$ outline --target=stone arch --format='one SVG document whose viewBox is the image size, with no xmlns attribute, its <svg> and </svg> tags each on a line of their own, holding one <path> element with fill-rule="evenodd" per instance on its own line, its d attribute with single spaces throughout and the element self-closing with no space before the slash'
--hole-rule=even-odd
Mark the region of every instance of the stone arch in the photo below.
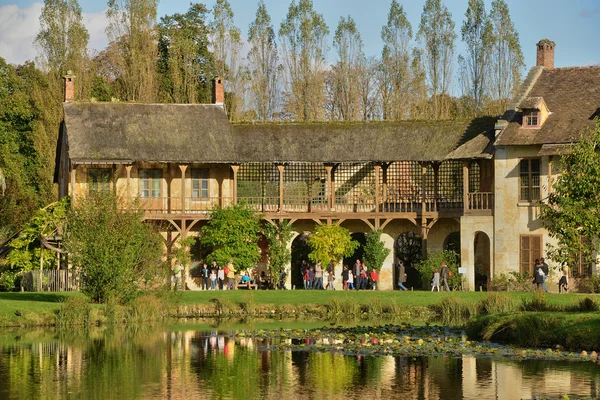
<svg viewBox="0 0 600 400">
<path fill-rule="evenodd" d="M 306 260 L 307 264 L 311 264 L 307 257 L 310 250 L 308 247 L 307 240 L 310 233 L 306 231 L 296 234 L 291 243 L 291 268 L 290 275 L 292 288 L 303 288 L 303 274 L 301 270 L 302 268 L 302 260 Z"/>
<path fill-rule="evenodd" d="M 394 243 L 394 260 L 402 262 L 405 267 L 407 279 L 405 286 L 418 287 L 420 286 L 420 279 L 416 270 L 415 267 L 421 260 L 423 240 L 421 236 L 414 232 L 404 232 L 397 236 Z M 393 271 L 394 282 L 396 282 L 398 272 L 396 267 Z M 396 290 L 396 285 L 393 286 Z"/>
<path fill-rule="evenodd" d="M 452 251 L 456 253 L 456 254 L 460 254 L 461 247 L 460 246 L 460 233 L 459 231 L 455 231 L 448 234 L 444 240 L 443 246 L 443 250 L 446 251 Z"/>
<path fill-rule="evenodd" d="M 474 272 L 475 290 L 479 289 L 488 290 L 491 279 L 491 241 L 489 236 L 485 232 L 477 231 L 474 235 L 473 241 L 474 241 L 473 247 L 474 251 Z"/>
<path fill-rule="evenodd" d="M 364 261 L 363 257 L 364 255 L 364 246 L 366 243 L 366 237 L 365 233 L 361 232 L 355 232 L 351 234 L 352 239 L 358 241 L 360 245 L 359 246 L 352 255 L 344 258 L 342 264 L 350 266 L 354 265 L 356 259 L 361 259 L 359 260 Z"/>
</svg>

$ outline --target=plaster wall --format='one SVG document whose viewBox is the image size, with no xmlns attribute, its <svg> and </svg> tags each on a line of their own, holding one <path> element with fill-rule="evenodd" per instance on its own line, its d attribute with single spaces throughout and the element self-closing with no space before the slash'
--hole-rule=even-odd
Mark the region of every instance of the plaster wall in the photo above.
<svg viewBox="0 0 600 400">
<path fill-rule="evenodd" d="M 542 242 L 543 256 L 548 243 L 555 244 L 555 241 L 550 238 L 539 217 L 540 209 L 535 203 L 519 201 L 519 161 L 524 158 L 538 158 L 539 146 L 512 146 L 508 147 L 497 147 L 495 155 L 495 186 L 493 255 L 494 253 L 493 274 L 520 270 L 520 235 L 542 235 Z M 544 155 L 541 159 L 540 182 L 541 198 L 543 202 L 548 197 L 549 180 L 548 175 L 549 157 Z M 557 169 L 553 161 L 553 172 Z"/>
</svg>

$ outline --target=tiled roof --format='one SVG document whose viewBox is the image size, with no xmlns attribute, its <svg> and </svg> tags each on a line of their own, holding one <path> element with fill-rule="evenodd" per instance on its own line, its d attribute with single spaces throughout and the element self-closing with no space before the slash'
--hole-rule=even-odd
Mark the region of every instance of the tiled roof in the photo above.
<svg viewBox="0 0 600 400">
<path fill-rule="evenodd" d="M 499 146 L 516 145 L 533 145 L 553 143 L 569 143 L 577 140 L 582 132 L 594 125 L 593 119 L 600 114 L 600 67 L 595 66 L 591 67 L 574 67 L 550 69 L 544 69 L 527 95 L 528 98 L 542 97 L 551 113 L 540 129 L 522 128 L 522 112 L 514 112 L 507 127 L 500 135 L 495 144 Z M 517 104 L 521 104 L 522 100 Z"/>
<path fill-rule="evenodd" d="M 539 109 L 540 104 L 544 101 L 542 97 L 527 97 L 521 101 L 518 107 L 518 108 L 522 110 L 527 109 Z"/>
</svg>

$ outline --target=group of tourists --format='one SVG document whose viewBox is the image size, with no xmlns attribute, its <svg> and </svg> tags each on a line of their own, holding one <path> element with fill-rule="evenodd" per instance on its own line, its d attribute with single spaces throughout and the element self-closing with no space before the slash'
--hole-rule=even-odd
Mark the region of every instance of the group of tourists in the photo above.
<svg viewBox="0 0 600 400">
<path fill-rule="evenodd" d="M 545 292 L 549 291 L 547 289 L 546 282 L 548 275 L 549 271 L 549 267 L 544 258 L 543 257 L 539 259 L 535 259 L 533 283 L 536 284 L 537 290 L 542 290 Z"/>
<path fill-rule="evenodd" d="M 233 259 L 231 258 L 228 263 L 223 266 L 219 266 L 215 260 L 210 267 L 205 263 L 203 263 L 200 273 L 201 283 L 201 289 L 204 290 L 234 290 L 236 282 L 236 270 L 233 264 Z M 250 280 L 247 272 L 241 279 L 242 283 L 245 279 L 248 283 Z"/>
<path fill-rule="evenodd" d="M 450 291 L 448 283 L 448 279 L 452 276 L 452 272 L 444 261 L 443 263 L 442 261 L 440 271 L 436 267 L 432 273 L 431 284 L 431 289 L 432 293 L 435 290 L 440 291 L 440 280 L 443 285 L 442 290 Z"/>
<path fill-rule="evenodd" d="M 364 262 L 362 262 L 358 258 L 352 268 L 344 264 L 341 275 L 343 290 L 377 290 L 378 286 L 379 275 L 378 271 L 374 268 L 369 269 Z M 336 280 L 335 269 L 335 262 L 331 261 L 324 269 L 320 259 L 314 266 L 309 266 L 306 260 L 302 260 L 300 267 L 300 271 L 303 281 L 303 286 L 305 290 L 336 290 L 334 285 Z"/>
</svg>

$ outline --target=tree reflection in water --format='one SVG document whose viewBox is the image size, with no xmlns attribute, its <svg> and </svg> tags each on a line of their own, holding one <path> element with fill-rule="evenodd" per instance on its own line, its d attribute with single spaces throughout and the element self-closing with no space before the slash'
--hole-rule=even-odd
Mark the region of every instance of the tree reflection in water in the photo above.
<svg viewBox="0 0 600 400">
<path fill-rule="evenodd" d="M 577 397 L 596 397 L 600 395 L 600 376 L 596 364 L 552 361 L 521 361 L 443 357 L 369 357 L 327 352 L 280 351 L 270 350 L 272 339 L 236 338 L 234 332 L 155 330 L 146 331 L 120 331 L 90 330 L 85 333 L 57 336 L 46 332 L 18 334 L 18 342 L 13 334 L 2 338 L 0 350 L 0 399 L 63 398 L 86 399 L 174 399 L 197 398 L 234 399 L 356 399 L 383 398 L 428 399 L 558 397 L 565 393 Z"/>
</svg>

